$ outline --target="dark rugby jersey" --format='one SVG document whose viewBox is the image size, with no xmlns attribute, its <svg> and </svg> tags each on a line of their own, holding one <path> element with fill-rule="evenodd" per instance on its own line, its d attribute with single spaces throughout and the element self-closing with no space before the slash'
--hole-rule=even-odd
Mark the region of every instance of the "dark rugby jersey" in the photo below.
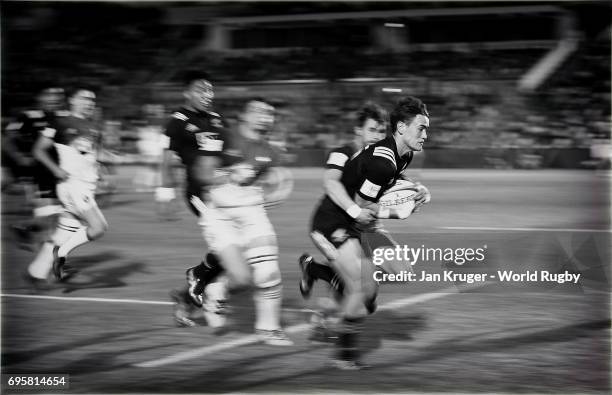
<svg viewBox="0 0 612 395">
<path fill-rule="evenodd" d="M 220 158 L 222 168 L 238 163 L 246 163 L 252 165 L 258 174 L 264 173 L 267 168 L 278 164 L 280 155 L 265 139 L 254 140 L 243 137 L 236 131 L 229 130 L 225 125 L 220 115 L 213 112 L 195 112 L 182 108 L 173 114 L 166 128 L 165 134 L 169 137 L 168 149 L 176 152 L 186 167 L 187 181 L 190 186 L 195 186 L 193 168 L 196 158 L 200 156 L 215 156 Z"/>
<path fill-rule="evenodd" d="M 325 166 L 326 169 L 335 169 L 343 171 L 346 164 L 351 158 L 361 151 L 352 143 L 335 148 L 329 153 Z"/>
<path fill-rule="evenodd" d="M 57 119 L 52 128 L 47 128 L 42 131 L 41 134 L 53 140 L 55 148 L 57 152 L 59 166 L 69 174 L 69 180 L 76 180 L 87 183 L 89 188 L 95 189 L 95 183 L 98 177 L 97 153 L 101 144 L 102 135 L 96 124 L 91 120 L 78 117 L 71 114 Z"/>
<path fill-rule="evenodd" d="M 212 112 L 198 112 L 189 110 L 185 108 L 182 108 L 173 113 L 171 119 L 166 126 L 165 135 L 169 138 L 168 149 L 177 153 L 186 168 L 187 178 L 188 183 L 193 182 L 193 166 L 198 156 L 212 156 L 223 157 L 223 152 L 228 136 L 222 119 L 219 114 Z"/>
<path fill-rule="evenodd" d="M 413 151 L 402 157 L 398 154 L 395 140 L 390 136 L 374 144 L 370 145 L 360 152 L 350 160 L 346 162 L 342 176 L 340 180 L 351 198 L 355 199 L 356 194 L 368 201 L 377 202 L 384 192 L 395 184 L 400 177 L 401 172 L 404 171 L 413 158 Z M 318 209 L 331 213 L 340 214 L 352 220 L 348 215 L 326 195 Z"/>
<path fill-rule="evenodd" d="M 230 131 L 228 134 L 227 148 L 224 152 L 223 166 L 239 165 L 254 170 L 254 177 L 247 179 L 246 185 L 238 185 L 234 183 L 228 183 L 216 186 L 211 188 L 209 198 L 218 208 L 226 208 L 250 206 L 256 206 L 264 203 L 264 197 L 262 188 L 255 182 L 260 176 L 266 173 L 269 168 L 278 164 L 280 157 L 279 152 L 263 137 L 256 139 L 246 137 L 238 131 Z M 227 167 L 219 171 L 225 171 L 229 174 L 234 171 L 241 172 L 233 167 Z"/>
<path fill-rule="evenodd" d="M 69 115 L 68 111 L 50 111 L 46 112 L 41 110 L 24 111 L 18 118 L 17 121 L 11 123 L 6 127 L 5 132 L 11 137 L 19 151 L 27 156 L 30 156 L 34 145 L 41 133 L 46 128 L 56 128 L 55 123 L 60 119 Z"/>
<path fill-rule="evenodd" d="M 70 115 L 57 119 L 53 125 L 55 132 L 47 136 L 54 140 L 56 144 L 62 144 L 73 148 L 82 154 L 95 154 L 101 144 L 102 135 L 96 124 L 91 120 L 78 117 Z"/>
<path fill-rule="evenodd" d="M 257 174 L 261 176 L 269 167 L 280 165 L 280 153 L 279 149 L 272 146 L 265 138 L 255 139 L 251 139 L 243 136 L 237 131 L 229 131 L 227 144 L 223 154 L 223 165 L 228 166 L 237 163 L 242 163 L 251 165 Z"/>
</svg>

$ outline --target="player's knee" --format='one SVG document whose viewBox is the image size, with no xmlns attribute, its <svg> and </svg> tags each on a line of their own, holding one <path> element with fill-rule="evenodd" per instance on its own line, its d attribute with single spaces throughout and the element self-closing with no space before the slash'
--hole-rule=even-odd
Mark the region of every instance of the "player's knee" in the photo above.
<svg viewBox="0 0 612 395">
<path fill-rule="evenodd" d="M 106 221 L 103 219 L 99 219 L 101 220 L 91 222 L 87 232 L 88 233 L 88 237 L 92 240 L 97 239 L 103 236 L 104 234 L 108 229 L 108 225 Z"/>
<path fill-rule="evenodd" d="M 237 271 L 230 274 L 230 276 L 232 283 L 232 290 L 235 292 L 247 289 L 252 287 L 251 277 L 247 271 Z"/>
<path fill-rule="evenodd" d="M 64 243 L 78 230 L 82 227 L 82 223 L 78 220 L 74 218 L 68 217 L 61 217 L 58 219 L 56 231 L 51 235 L 51 242 L 56 245 L 60 245 Z"/>
<path fill-rule="evenodd" d="M 258 288 L 267 288 L 279 285 L 281 284 L 281 275 L 278 264 L 277 260 L 272 260 L 274 261 L 269 261 L 257 263 L 253 265 L 253 281 L 254 285 Z"/>
<path fill-rule="evenodd" d="M 226 266 L 226 273 L 230 280 L 232 292 L 237 292 L 242 291 L 248 289 L 252 287 L 252 281 L 250 272 L 249 268 L 245 266 L 243 262 L 236 262 L 236 264 L 232 264 L 233 262 Z"/>
<path fill-rule="evenodd" d="M 278 248 L 275 246 L 267 246 L 265 247 L 258 247 L 247 250 L 247 261 L 253 269 L 253 284 L 258 288 L 268 288 L 281 284 L 281 275 L 278 263 Z"/>
<path fill-rule="evenodd" d="M 250 268 L 245 264 L 243 255 L 241 249 L 235 244 L 228 244 L 219 249 L 215 248 L 217 245 L 212 245 L 208 245 L 218 258 L 218 261 L 221 265 L 229 278 L 231 286 L 230 286 L 232 293 L 240 291 L 252 286 L 251 277 Z"/>
</svg>

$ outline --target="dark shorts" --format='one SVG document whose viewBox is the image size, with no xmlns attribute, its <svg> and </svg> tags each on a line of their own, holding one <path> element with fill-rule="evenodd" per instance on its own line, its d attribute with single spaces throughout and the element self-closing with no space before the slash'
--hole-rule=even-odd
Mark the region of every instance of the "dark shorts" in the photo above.
<svg viewBox="0 0 612 395">
<path fill-rule="evenodd" d="M 22 181 L 28 181 L 34 183 L 37 187 L 39 193 L 39 197 L 53 199 L 57 197 L 55 189 L 56 189 L 57 180 L 53 173 L 42 164 L 36 163 L 30 166 L 21 166 L 7 158 L 3 160 L 3 166 L 7 167 L 10 171 L 12 176 L 17 180 Z"/>
<path fill-rule="evenodd" d="M 371 257 L 375 248 L 386 247 L 393 247 L 395 243 L 387 231 L 380 226 L 374 226 L 366 228 L 360 226 L 342 212 L 332 212 L 318 208 L 315 212 L 311 224 L 311 232 L 316 232 L 322 236 L 337 249 L 345 242 L 351 238 L 356 239 L 360 242 L 362 249 L 366 256 Z M 320 248 L 320 243 L 315 242 Z"/>
<path fill-rule="evenodd" d="M 319 207 L 314 214 L 311 223 L 311 232 L 316 232 L 320 234 L 331 243 L 334 247 L 338 248 L 339 247 L 350 238 L 360 239 L 362 231 L 357 228 L 355 222 L 349 217 L 340 211 L 336 212 L 328 210 L 324 210 Z"/>
</svg>

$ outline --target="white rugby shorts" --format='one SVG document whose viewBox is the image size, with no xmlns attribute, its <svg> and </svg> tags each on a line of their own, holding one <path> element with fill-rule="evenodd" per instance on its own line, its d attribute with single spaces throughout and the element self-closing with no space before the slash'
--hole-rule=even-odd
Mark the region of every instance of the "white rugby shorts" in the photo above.
<svg viewBox="0 0 612 395">
<path fill-rule="evenodd" d="M 83 213 L 93 208 L 98 208 L 95 198 L 95 184 L 92 190 L 91 184 L 73 181 L 66 181 L 58 184 L 56 188 L 57 197 L 63 206 L 65 211 L 74 215 L 79 216 Z"/>
<path fill-rule="evenodd" d="M 248 206 L 229 208 L 208 208 L 203 212 L 200 213 L 199 225 L 201 226 L 205 240 L 209 247 L 213 251 L 220 251 L 231 245 L 249 246 L 253 240 L 262 237 L 276 237 L 273 227 L 267 216 L 265 209 L 261 204 L 257 206 Z"/>
</svg>

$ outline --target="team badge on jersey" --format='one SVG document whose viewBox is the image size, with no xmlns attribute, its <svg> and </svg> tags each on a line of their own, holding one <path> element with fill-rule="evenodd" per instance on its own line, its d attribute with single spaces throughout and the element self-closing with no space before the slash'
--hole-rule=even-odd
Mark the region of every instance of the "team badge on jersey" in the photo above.
<svg viewBox="0 0 612 395">
<path fill-rule="evenodd" d="M 213 133 L 208 133 L 204 132 L 202 133 L 196 133 L 195 135 L 197 142 L 199 150 L 210 151 L 222 151 L 223 145 L 223 140 L 217 138 L 219 134 Z"/>
<path fill-rule="evenodd" d="M 366 179 L 362 185 L 360 192 L 365 195 L 369 197 L 374 198 L 376 197 L 381 188 L 381 186 L 375 184 Z"/>
</svg>

